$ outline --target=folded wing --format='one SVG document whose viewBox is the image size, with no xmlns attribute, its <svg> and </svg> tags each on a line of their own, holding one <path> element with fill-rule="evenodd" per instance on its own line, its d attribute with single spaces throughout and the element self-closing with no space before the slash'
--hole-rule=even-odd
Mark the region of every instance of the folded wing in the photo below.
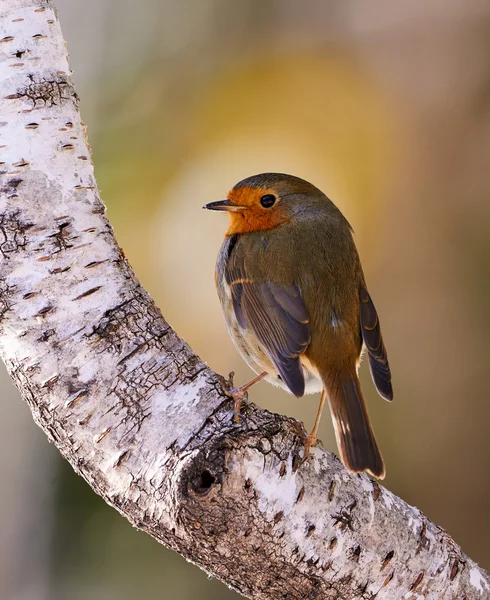
<svg viewBox="0 0 490 600">
<path fill-rule="evenodd" d="M 234 260 L 227 267 L 225 274 L 226 280 L 231 290 L 234 311 L 239 325 L 242 329 L 250 328 L 264 348 L 283 380 L 294 395 L 299 396 L 304 395 L 305 384 L 303 371 L 299 358 L 309 345 L 311 339 L 308 314 L 298 286 L 292 285 L 283 285 L 268 281 L 257 280 L 247 275 L 244 264 Z"/>
</svg>

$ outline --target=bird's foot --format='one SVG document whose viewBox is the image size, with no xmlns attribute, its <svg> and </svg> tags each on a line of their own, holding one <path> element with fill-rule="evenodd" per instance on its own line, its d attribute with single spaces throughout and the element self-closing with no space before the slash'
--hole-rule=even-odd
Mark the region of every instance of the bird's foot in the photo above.
<svg viewBox="0 0 490 600">
<path fill-rule="evenodd" d="M 304 454 L 303 461 L 305 461 L 311 458 L 311 449 L 316 446 L 321 442 L 317 437 L 316 433 L 311 433 L 306 437 L 304 445 Z"/>
<path fill-rule="evenodd" d="M 302 463 L 307 461 L 311 456 L 311 449 L 321 443 L 321 440 L 318 440 L 316 433 L 313 431 L 308 435 L 303 422 L 295 419 L 294 424 L 298 436 L 302 439 L 304 452 L 303 457 L 301 460 Z"/>
<path fill-rule="evenodd" d="M 234 421 L 239 424 L 243 419 L 241 414 L 241 409 L 243 402 L 247 400 L 248 396 L 247 387 L 249 386 L 238 387 L 234 387 L 234 378 L 235 372 L 230 372 L 228 381 L 225 383 L 227 384 L 224 390 L 227 396 L 234 400 Z"/>
</svg>

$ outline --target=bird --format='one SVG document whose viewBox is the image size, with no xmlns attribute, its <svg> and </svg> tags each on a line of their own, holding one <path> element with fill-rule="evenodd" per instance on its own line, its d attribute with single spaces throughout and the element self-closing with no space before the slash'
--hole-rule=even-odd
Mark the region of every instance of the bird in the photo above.
<svg viewBox="0 0 490 600">
<path fill-rule="evenodd" d="M 385 465 L 369 418 L 358 375 L 361 356 L 367 350 L 371 377 L 380 396 L 390 402 L 393 398 L 391 373 L 377 313 L 368 291 L 350 224 L 337 207 L 320 189 L 299 177 L 278 173 L 262 173 L 242 180 L 232 188 L 225 199 L 208 203 L 203 208 L 214 211 L 227 211 L 230 222 L 216 262 L 215 281 L 228 332 L 238 351 L 257 376 L 246 385 L 232 390 L 235 401 L 235 417 L 238 418 L 242 401 L 249 388 L 262 379 L 298 397 L 311 393 L 322 393 L 314 428 L 305 440 L 304 457 L 308 458 L 317 442 L 318 428 L 324 404 L 328 400 L 340 457 L 347 470 L 353 473 L 366 472 L 379 479 L 385 477 Z"/>
</svg>

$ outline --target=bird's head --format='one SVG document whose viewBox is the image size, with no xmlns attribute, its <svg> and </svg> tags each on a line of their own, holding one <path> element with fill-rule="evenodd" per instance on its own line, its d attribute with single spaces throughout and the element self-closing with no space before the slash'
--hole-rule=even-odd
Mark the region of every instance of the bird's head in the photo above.
<svg viewBox="0 0 490 600">
<path fill-rule="evenodd" d="M 229 227 L 226 233 L 228 235 L 270 230 L 296 219 L 306 218 L 319 207 L 325 209 L 327 204 L 334 206 L 321 191 L 305 180 L 286 174 L 267 173 L 250 177 L 241 181 L 235 185 L 227 195 L 227 199 L 206 204 L 203 208 L 210 210 L 224 211 L 228 212 L 230 219 Z"/>
</svg>

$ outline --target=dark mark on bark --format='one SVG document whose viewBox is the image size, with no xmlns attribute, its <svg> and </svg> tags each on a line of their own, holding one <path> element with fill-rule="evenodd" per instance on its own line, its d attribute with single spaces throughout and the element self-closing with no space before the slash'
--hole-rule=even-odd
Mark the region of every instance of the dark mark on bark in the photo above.
<svg viewBox="0 0 490 600">
<path fill-rule="evenodd" d="M 97 286 L 95 287 L 90 289 L 76 297 L 72 299 L 72 301 L 76 301 L 84 298 L 96 292 L 101 289 L 102 286 Z"/>
<path fill-rule="evenodd" d="M 23 179 L 19 178 L 13 178 L 9 180 L 8 180 L 2 188 L 0 188 L 0 193 L 2 193 L 6 194 L 9 198 L 13 197 L 13 195 L 17 190 L 18 186 L 22 183 Z"/>
<path fill-rule="evenodd" d="M 97 261 L 93 261 L 84 266 L 86 267 L 84 268 L 91 268 L 96 267 L 107 262 L 108 262 L 109 259 L 105 259 L 103 260 Z"/>
<path fill-rule="evenodd" d="M 88 395 L 88 389 L 86 388 L 82 388 L 75 393 L 65 402 L 65 406 L 66 408 L 70 408 L 78 401 L 84 397 Z"/>
<path fill-rule="evenodd" d="M 67 267 L 58 267 L 53 269 L 49 271 L 51 275 L 52 274 L 58 274 L 66 272 L 70 270 L 72 268 L 69 266 L 65 266 Z"/>
<path fill-rule="evenodd" d="M 321 566 L 321 567 L 323 571 L 328 571 L 332 566 L 332 561 L 330 560 L 326 562 Z"/>
<path fill-rule="evenodd" d="M 39 338 L 37 338 L 37 341 L 42 342 L 47 342 L 51 336 L 55 334 L 55 330 L 53 329 L 47 329 L 49 330 L 45 330 Z"/>
<path fill-rule="evenodd" d="M 297 454 L 296 453 L 293 457 L 292 464 L 292 472 L 294 473 L 296 472 L 303 462 L 302 458 Z"/>
<path fill-rule="evenodd" d="M 86 417 L 82 417 L 84 418 L 78 420 L 78 424 L 81 426 L 85 426 L 90 420 L 93 414 L 94 413 L 89 413 Z"/>
<path fill-rule="evenodd" d="M 392 550 L 388 552 L 383 561 L 381 567 L 381 571 L 383 571 L 390 562 L 392 559 L 394 555 L 394 551 Z"/>
<path fill-rule="evenodd" d="M 70 238 L 69 234 L 69 230 L 71 226 L 71 222 L 67 221 L 66 222 L 60 223 L 56 232 L 47 237 L 53 239 L 56 253 L 58 253 L 69 248 L 73 248 L 73 244 L 68 243 L 73 239 L 77 239 L 78 235 Z"/>
<path fill-rule="evenodd" d="M 342 531 L 346 528 L 353 530 L 353 523 L 352 510 L 356 505 L 358 501 L 354 500 L 346 507 L 341 509 L 341 511 L 332 515 L 332 517 L 334 520 L 334 526 L 338 526 Z"/>
<path fill-rule="evenodd" d="M 282 519 L 284 515 L 284 513 L 283 511 L 279 511 L 279 512 L 275 514 L 274 519 L 274 524 L 278 524 Z"/>
<path fill-rule="evenodd" d="M 121 453 L 113 464 L 113 468 L 116 468 L 120 466 L 125 459 L 127 459 L 130 453 L 130 450 L 126 450 Z"/>
<path fill-rule="evenodd" d="M 99 435 L 94 438 L 95 443 L 99 443 L 109 434 L 112 429 L 111 425 L 110 427 L 106 427 Z"/>
<path fill-rule="evenodd" d="M 30 101 L 35 108 L 38 103 L 48 107 L 59 105 L 64 101 L 73 99 L 76 103 L 78 99 L 72 85 L 66 78 L 58 75 L 48 78 L 37 79 L 32 75 L 28 75 L 29 82 L 22 88 L 18 89 L 17 93 L 6 96 L 5 99 L 19 99 L 24 98 Z M 33 38 L 45 37 L 38 34 Z"/>
<path fill-rule="evenodd" d="M 26 234 L 27 230 L 33 227 L 33 224 L 25 222 L 21 219 L 21 215 L 20 211 L 16 210 L 11 213 L 5 213 L 0 216 L 0 251 L 5 258 L 8 258 L 8 253 L 15 252 L 26 246 L 27 242 Z M 22 180 L 14 179 L 16 188 Z M 1 240 L 3 236 L 3 243 Z"/>
<path fill-rule="evenodd" d="M 409 588 L 411 592 L 417 591 L 416 590 L 422 581 L 424 577 L 424 571 L 423 571 L 419 573 L 416 579 L 413 584 Z"/>
<path fill-rule="evenodd" d="M 46 381 L 42 386 L 42 388 L 49 388 L 53 386 L 58 380 L 59 378 L 59 374 L 55 375 Z"/>
<path fill-rule="evenodd" d="M 422 549 L 430 550 L 430 541 L 426 536 L 427 529 L 425 521 L 423 521 L 423 523 L 420 535 L 420 540 L 417 547 L 416 554 L 419 554 Z"/>
<path fill-rule="evenodd" d="M 466 565 L 466 562 L 460 558 L 461 557 L 456 556 L 453 561 L 451 566 L 450 573 L 450 581 L 454 580 L 457 574 L 463 571 Z"/>
</svg>

